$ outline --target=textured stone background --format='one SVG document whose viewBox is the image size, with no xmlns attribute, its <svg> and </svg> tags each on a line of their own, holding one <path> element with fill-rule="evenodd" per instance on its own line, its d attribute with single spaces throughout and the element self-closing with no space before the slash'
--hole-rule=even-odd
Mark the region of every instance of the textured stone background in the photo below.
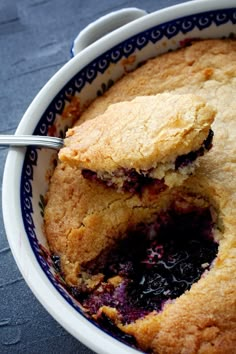
<svg viewBox="0 0 236 354">
<path fill-rule="evenodd" d="M 126 7 L 140 7 L 150 12 L 184 1 L 172 0 L 117 0 L 113 1 L 107 0 L 15 0 L 0 0 L 0 134 L 10 134 L 14 132 L 23 114 L 34 97 L 54 73 L 70 59 L 70 50 L 72 42 L 81 29 L 99 17 L 112 11 Z M 0 214 L 0 354 L 17 353 L 32 354 L 43 353 L 68 354 L 73 353 L 92 354 L 92 351 L 86 348 L 63 329 L 45 310 L 34 296 L 22 277 L 11 254 L 5 234 L 2 217 Z M 0 174 L 2 178 L 7 149 L 0 147 Z"/>
</svg>

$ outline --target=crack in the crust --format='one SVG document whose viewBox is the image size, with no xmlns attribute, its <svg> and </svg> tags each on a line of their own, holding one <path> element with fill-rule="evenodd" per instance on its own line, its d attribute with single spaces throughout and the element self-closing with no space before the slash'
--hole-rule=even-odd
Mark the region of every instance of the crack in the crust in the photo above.
<svg viewBox="0 0 236 354">
<path fill-rule="evenodd" d="M 98 214 L 102 213 L 107 210 L 111 209 L 117 202 L 121 202 L 121 198 L 117 198 L 111 201 L 104 207 L 93 211 L 87 215 L 86 215 L 84 219 L 89 216 Z M 133 198 L 135 196 L 132 194 L 128 196 L 127 197 L 127 198 L 122 199 L 122 203 L 125 203 Z"/>
<path fill-rule="evenodd" d="M 86 219 L 94 215 L 102 214 L 105 210 L 109 210 L 116 202 L 120 202 L 120 198 L 116 198 L 118 199 L 113 200 L 109 203 L 108 203 L 106 207 L 99 209 L 99 211 L 95 210 L 83 217 L 83 221 L 82 219 L 77 227 L 72 227 L 67 231 L 65 236 L 66 240 L 66 248 L 65 253 L 67 254 L 69 246 L 69 241 L 68 239 L 72 231 L 73 232 L 75 230 L 81 230 L 81 229 L 86 227 Z M 123 200 L 124 203 L 133 198 L 133 195 L 129 196 Z M 116 228 L 120 228 L 119 227 L 122 223 L 118 224 L 116 224 Z M 113 234 L 112 236 L 107 236 L 107 239 L 112 239 Z M 65 211 L 64 215 L 64 217 L 66 213 Z M 88 250 L 87 254 L 89 252 Z"/>
<path fill-rule="evenodd" d="M 113 208 L 116 203 L 120 203 L 121 199 L 120 198 L 116 198 L 108 203 L 105 207 L 98 210 L 94 210 L 85 216 L 78 226 L 78 227 L 74 228 L 70 228 L 66 236 L 67 243 L 66 244 L 66 254 L 67 252 L 69 247 L 69 243 L 68 238 L 72 231 L 77 230 L 81 230 L 81 229 L 86 227 L 86 219 L 94 215 L 101 215 L 105 212 L 103 211 L 108 211 Z M 149 210 L 150 212 L 151 217 L 152 215 L 157 213 L 157 210 L 155 206 L 133 205 L 135 206 L 130 207 L 129 209 L 131 213 L 135 210 L 138 209 Z M 113 234 L 108 234 L 104 233 L 105 237 L 107 241 L 105 246 L 100 250 L 100 254 L 107 246 L 107 244 L 115 244 L 115 243 L 118 239 L 122 238 L 120 234 L 118 233 L 115 238 L 114 236 L 114 232 Z M 111 228 L 118 230 L 127 223 L 127 219 L 125 221 L 114 224 L 114 222 L 111 226 Z M 123 199 L 122 198 L 122 203 L 127 203 L 128 201 L 133 199 L 134 195 L 132 194 Z M 90 250 L 84 250 L 85 254 L 89 254 Z M 127 233 L 124 233 L 124 238 L 126 234 Z M 173 198 L 173 195 L 172 197 L 170 193 L 171 198 Z M 93 257 L 91 260 L 94 259 Z"/>
</svg>

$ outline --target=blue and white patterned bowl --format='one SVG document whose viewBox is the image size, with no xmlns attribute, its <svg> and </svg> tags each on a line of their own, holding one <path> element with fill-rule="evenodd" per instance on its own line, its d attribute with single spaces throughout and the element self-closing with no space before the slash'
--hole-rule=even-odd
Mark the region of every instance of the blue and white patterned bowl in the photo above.
<svg viewBox="0 0 236 354">
<path fill-rule="evenodd" d="M 15 134 L 49 135 L 53 128 L 54 134 L 60 136 L 72 122 L 61 118 L 63 110 L 73 96 L 79 96 L 82 107 L 109 87 L 110 83 L 115 81 L 124 74 L 126 69 L 123 64 L 124 59 L 131 56 L 135 56 L 135 62 L 129 66 L 129 70 L 135 68 L 137 64 L 149 58 L 179 47 L 191 38 L 218 38 L 236 35 L 236 11 L 235 0 L 218 1 L 214 0 L 196 0 L 149 14 L 137 9 L 126 9 L 108 15 L 92 24 L 81 33 L 75 41 L 72 51 L 75 55 L 45 86 L 36 97 L 26 112 Z M 72 334 L 86 345 L 98 353 L 114 354 L 138 352 L 136 350 L 120 342 L 100 329 L 86 318 L 81 311 L 79 305 L 67 292 L 53 268 L 43 230 L 43 218 L 44 196 L 48 188 L 49 176 L 53 168 L 52 161 L 56 154 L 50 150 L 31 147 L 26 149 L 11 149 L 8 155 L 5 168 L 3 186 L 3 211 L 6 230 L 10 246 L 19 268 L 28 284 L 36 296 L 54 318 Z M 119 28 L 97 40 L 98 35 L 104 35 L 104 29 L 109 22 Z M 76 53 L 88 44 L 91 44 L 78 54 Z M 96 38 L 92 37 L 96 32 Z"/>
</svg>

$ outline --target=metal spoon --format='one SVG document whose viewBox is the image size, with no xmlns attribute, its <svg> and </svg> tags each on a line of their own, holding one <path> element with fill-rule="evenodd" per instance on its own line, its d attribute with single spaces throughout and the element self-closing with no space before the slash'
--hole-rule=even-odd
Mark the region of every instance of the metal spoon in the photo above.
<svg viewBox="0 0 236 354">
<path fill-rule="evenodd" d="M 33 146 L 49 148 L 54 149 L 59 149 L 63 146 L 64 142 L 63 139 L 55 137 L 46 136 L 28 135 L 0 135 L 0 146 L 9 146 L 16 147 L 23 146 L 21 147 L 29 146 Z"/>
</svg>

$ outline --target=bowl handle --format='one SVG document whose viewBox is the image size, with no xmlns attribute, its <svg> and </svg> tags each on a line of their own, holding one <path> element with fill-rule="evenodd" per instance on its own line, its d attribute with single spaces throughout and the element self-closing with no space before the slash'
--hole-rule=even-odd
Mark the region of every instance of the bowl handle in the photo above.
<svg viewBox="0 0 236 354">
<path fill-rule="evenodd" d="M 72 46 L 71 51 L 71 55 L 74 56 L 76 55 L 91 44 L 98 40 L 100 38 L 114 30 L 130 22 L 147 14 L 148 13 L 144 10 L 136 8 L 126 8 L 119 10 L 115 11 L 103 16 L 87 26 L 81 31 L 75 39 Z"/>
</svg>

